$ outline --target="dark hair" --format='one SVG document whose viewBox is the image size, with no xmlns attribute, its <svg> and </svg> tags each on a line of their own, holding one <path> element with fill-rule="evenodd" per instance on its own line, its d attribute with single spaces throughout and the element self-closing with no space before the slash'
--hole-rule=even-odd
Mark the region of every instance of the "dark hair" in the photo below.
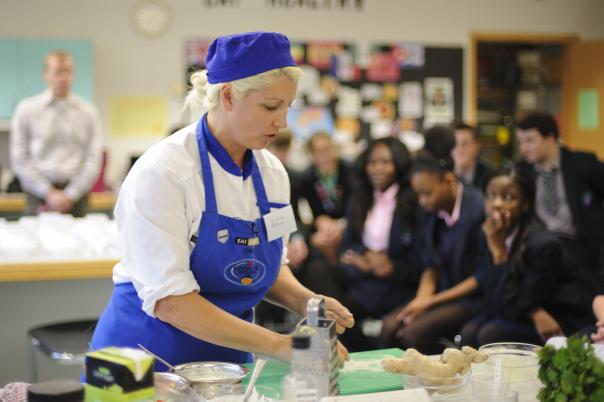
<svg viewBox="0 0 604 402">
<path fill-rule="evenodd" d="M 393 137 L 385 137 L 376 140 L 369 143 L 368 147 L 358 156 L 353 166 L 353 194 L 350 213 L 350 219 L 349 223 L 357 233 L 363 233 L 365 221 L 368 213 L 373 205 L 373 189 L 366 169 L 371 152 L 379 145 L 385 145 L 390 150 L 395 168 L 395 181 L 399 186 L 399 191 L 397 197 L 397 208 L 402 207 L 402 215 L 405 222 L 411 222 L 414 216 L 415 206 L 415 196 L 410 188 L 409 181 L 409 176 L 411 165 L 411 159 L 409 151 L 401 141 Z"/>
<path fill-rule="evenodd" d="M 453 172 L 454 166 L 453 160 L 451 156 L 437 157 L 430 152 L 424 149 L 422 149 L 417 153 L 413 163 L 411 174 L 422 173 L 420 172 L 434 173 L 442 176 L 446 173 Z"/>
<path fill-rule="evenodd" d="M 518 267 L 521 262 L 522 256 L 525 250 L 526 239 L 535 227 L 542 225 L 535 213 L 536 188 L 534 179 L 527 170 L 504 168 L 496 171 L 488 180 L 487 185 L 495 178 L 501 176 L 508 176 L 510 178 L 521 193 L 522 201 L 528 203 L 528 207 L 526 211 L 522 212 L 518 224 L 518 231 L 511 248 L 511 253 L 509 257 L 510 265 L 512 272 L 516 273 Z"/>
<path fill-rule="evenodd" d="M 462 121 L 456 121 L 450 126 L 455 130 L 464 130 L 469 131 L 474 139 L 478 139 L 477 133 L 474 127 Z"/>
<path fill-rule="evenodd" d="M 553 116 L 548 112 L 532 112 L 528 114 L 517 123 L 517 128 L 524 130 L 535 129 L 540 133 L 543 138 L 552 137 L 555 139 L 559 139 L 559 131 L 557 123 Z"/>
<path fill-rule="evenodd" d="M 434 156 L 438 158 L 446 158 L 451 156 L 451 152 L 455 145 L 455 137 L 453 129 L 451 127 L 443 125 L 436 125 L 424 131 L 424 137 L 425 141 L 424 148 Z"/>
<path fill-rule="evenodd" d="M 436 125 L 424 131 L 424 137 L 425 141 L 424 146 L 416 155 L 412 170 L 412 174 L 423 172 L 437 173 L 441 176 L 448 172 L 452 172 L 454 168 L 454 163 L 451 156 L 451 152 L 455 145 L 455 138 L 453 128 L 443 125 Z"/>
<path fill-rule="evenodd" d="M 322 131 L 318 131 L 314 133 L 313 133 L 311 137 L 307 140 L 306 144 L 306 148 L 308 152 L 312 153 L 313 151 L 313 143 L 316 139 L 321 138 L 326 138 L 331 142 L 333 142 L 331 137 L 328 132 Z"/>
</svg>

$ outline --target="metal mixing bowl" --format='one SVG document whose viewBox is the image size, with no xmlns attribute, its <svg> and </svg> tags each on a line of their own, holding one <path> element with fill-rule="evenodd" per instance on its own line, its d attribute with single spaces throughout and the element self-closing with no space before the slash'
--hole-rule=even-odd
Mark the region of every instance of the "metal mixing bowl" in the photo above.
<svg viewBox="0 0 604 402">
<path fill-rule="evenodd" d="M 182 364 L 175 366 L 175 372 L 187 380 L 193 389 L 206 399 L 210 399 L 218 396 L 242 393 L 244 389 L 242 382 L 243 378 L 247 375 L 248 369 L 242 365 L 225 362 L 208 361 L 204 362 L 195 362 Z"/>
</svg>

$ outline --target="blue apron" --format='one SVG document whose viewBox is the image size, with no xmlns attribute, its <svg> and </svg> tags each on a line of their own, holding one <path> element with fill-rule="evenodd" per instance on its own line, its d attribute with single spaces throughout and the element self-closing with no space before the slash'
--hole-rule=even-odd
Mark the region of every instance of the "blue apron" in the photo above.
<svg viewBox="0 0 604 402">
<path fill-rule="evenodd" d="M 271 211 L 257 163 L 251 151 L 252 165 L 251 174 L 261 217 L 254 221 L 246 221 L 218 214 L 213 179 L 208 152 L 208 138 L 212 138 L 204 115 L 197 126 L 196 133 L 200 153 L 206 208 L 202 215 L 197 239 L 190 258 L 190 268 L 200 288 L 200 295 L 227 312 L 250 322 L 253 320 L 253 308 L 264 296 L 276 280 L 279 270 L 283 247 L 281 237 L 269 242 L 262 217 Z M 240 363 L 252 361 L 249 353 L 215 345 L 191 336 L 171 325 L 149 316 L 142 309 L 142 304 L 132 283 L 116 284 L 107 307 L 100 318 L 91 343 L 91 348 L 95 350 L 109 346 L 123 346 L 136 347 L 139 343 L 174 365 L 194 361 L 226 361 Z M 155 371 L 166 371 L 164 365 L 156 361 Z"/>
</svg>

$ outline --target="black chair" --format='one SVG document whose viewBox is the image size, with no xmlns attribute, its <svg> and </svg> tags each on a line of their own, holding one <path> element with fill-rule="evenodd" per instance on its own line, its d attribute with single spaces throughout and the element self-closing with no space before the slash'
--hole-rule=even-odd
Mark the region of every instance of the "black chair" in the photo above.
<svg viewBox="0 0 604 402">
<path fill-rule="evenodd" d="M 37 351 L 38 349 L 51 359 L 62 364 L 83 364 L 85 355 L 89 348 L 90 341 L 98 319 L 87 319 L 83 320 L 71 321 L 53 323 L 30 328 L 27 333 L 29 342 L 30 364 L 30 376 L 33 383 L 38 382 L 38 364 Z"/>
</svg>

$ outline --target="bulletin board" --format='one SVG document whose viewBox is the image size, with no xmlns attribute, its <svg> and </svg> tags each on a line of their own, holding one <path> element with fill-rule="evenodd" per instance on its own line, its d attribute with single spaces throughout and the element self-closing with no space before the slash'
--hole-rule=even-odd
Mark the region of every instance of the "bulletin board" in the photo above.
<svg viewBox="0 0 604 402">
<path fill-rule="evenodd" d="M 94 79 L 93 73 L 92 49 L 90 40 L 64 39 L 17 39 L 5 38 L 0 40 L 0 119 L 10 119 L 17 103 L 24 98 L 42 92 L 47 87 L 43 77 L 43 62 L 45 55 L 54 50 L 65 50 L 74 56 L 75 74 L 73 86 L 73 92 L 79 96 L 89 101 L 93 100 Z"/>
<path fill-rule="evenodd" d="M 298 97 L 289 112 L 288 122 L 297 137 L 303 140 L 318 130 L 324 130 L 343 138 L 357 139 L 421 132 L 424 128 L 437 124 L 446 124 L 462 118 L 463 58 L 463 48 L 432 47 L 414 43 L 381 44 L 377 43 L 353 43 L 322 41 L 318 42 L 292 42 L 292 55 L 304 72 L 299 84 Z M 191 72 L 204 68 L 204 61 L 211 39 L 191 39 L 186 42 L 187 68 L 187 79 Z"/>
</svg>

